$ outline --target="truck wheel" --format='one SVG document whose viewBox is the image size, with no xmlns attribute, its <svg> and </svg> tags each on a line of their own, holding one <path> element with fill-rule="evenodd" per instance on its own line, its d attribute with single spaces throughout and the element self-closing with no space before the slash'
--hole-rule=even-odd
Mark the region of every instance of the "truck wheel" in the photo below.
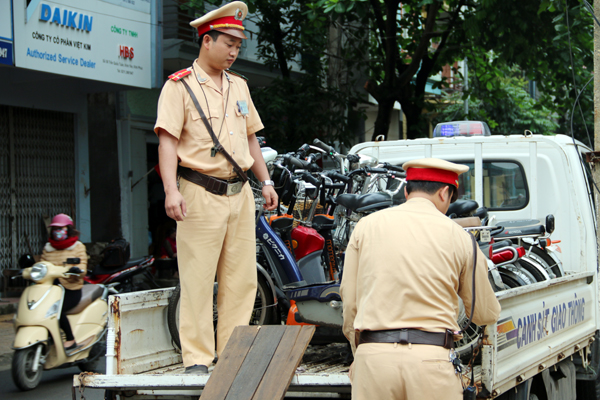
<svg viewBox="0 0 600 400">
<path fill-rule="evenodd" d="M 18 388 L 23 391 L 31 390 L 37 387 L 41 379 L 43 369 L 42 365 L 38 365 L 37 371 L 33 372 L 33 362 L 35 357 L 37 346 L 31 346 L 31 347 L 15 351 L 12 361 L 12 375 L 13 381 Z"/>
<path fill-rule="evenodd" d="M 257 291 L 255 300 L 254 309 L 251 316 L 250 325 L 266 325 L 275 323 L 277 319 L 277 308 L 274 302 L 272 291 L 270 287 L 263 276 L 258 274 Z M 181 349 L 179 333 L 179 308 L 181 289 L 178 283 L 170 298 L 167 313 L 168 328 L 173 342 L 178 349 Z M 214 329 L 216 330 L 218 316 L 217 315 L 216 299 L 217 291 L 217 285 L 215 282 L 215 289 L 213 295 L 213 321 Z"/>
<path fill-rule="evenodd" d="M 578 399 L 595 400 L 600 399 L 597 392 L 596 385 L 598 381 L 596 380 L 576 380 L 576 398 Z"/>
</svg>

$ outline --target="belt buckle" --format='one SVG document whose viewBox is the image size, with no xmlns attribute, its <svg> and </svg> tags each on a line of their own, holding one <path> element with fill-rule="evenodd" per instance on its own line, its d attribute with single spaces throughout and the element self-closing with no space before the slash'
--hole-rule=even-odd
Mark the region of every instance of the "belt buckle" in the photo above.
<svg viewBox="0 0 600 400">
<path fill-rule="evenodd" d="M 231 196 L 237 194 L 241 192 L 243 184 L 244 183 L 240 181 L 240 182 L 231 183 L 227 183 L 227 190 L 226 194 L 227 196 Z"/>
<path fill-rule="evenodd" d="M 409 333 L 407 329 L 401 329 L 399 332 L 399 337 L 398 342 L 401 344 L 408 344 L 409 342 Z"/>
</svg>

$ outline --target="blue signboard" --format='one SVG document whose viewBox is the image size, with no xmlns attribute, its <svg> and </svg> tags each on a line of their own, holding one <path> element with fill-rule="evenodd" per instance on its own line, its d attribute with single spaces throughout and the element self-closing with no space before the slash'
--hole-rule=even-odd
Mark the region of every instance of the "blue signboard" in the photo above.
<svg viewBox="0 0 600 400">
<path fill-rule="evenodd" d="M 13 64 L 13 44 L 8 42 L 0 41 L 0 64 L 14 65 Z"/>
</svg>

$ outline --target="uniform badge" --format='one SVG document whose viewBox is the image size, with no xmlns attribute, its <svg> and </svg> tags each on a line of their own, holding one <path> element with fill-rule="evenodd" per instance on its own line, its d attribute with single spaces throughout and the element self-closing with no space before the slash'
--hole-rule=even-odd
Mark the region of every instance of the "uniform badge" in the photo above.
<svg viewBox="0 0 600 400">
<path fill-rule="evenodd" d="M 237 8 L 234 16 L 235 20 L 243 20 L 244 16 L 242 9 Z"/>
<path fill-rule="evenodd" d="M 241 100 L 237 101 L 238 110 L 243 116 L 247 116 L 249 113 L 247 102 L 244 100 Z"/>
</svg>

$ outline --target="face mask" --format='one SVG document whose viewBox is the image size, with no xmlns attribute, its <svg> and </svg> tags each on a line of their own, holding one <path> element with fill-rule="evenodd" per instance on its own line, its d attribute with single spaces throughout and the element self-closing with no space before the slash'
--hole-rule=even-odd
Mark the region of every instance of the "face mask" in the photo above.
<svg viewBox="0 0 600 400">
<path fill-rule="evenodd" d="M 63 228 L 56 229 L 52 231 L 52 238 L 57 241 L 61 241 L 66 239 L 68 236 L 68 231 L 67 227 L 61 227 Z"/>
</svg>

